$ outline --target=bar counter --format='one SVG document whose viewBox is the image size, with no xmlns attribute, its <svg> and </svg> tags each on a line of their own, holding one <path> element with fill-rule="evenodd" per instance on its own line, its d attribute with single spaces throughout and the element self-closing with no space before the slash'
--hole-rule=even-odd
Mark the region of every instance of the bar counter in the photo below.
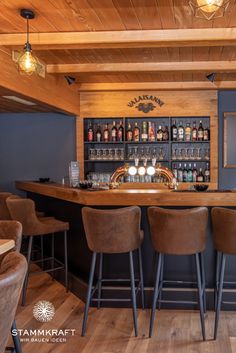
<svg viewBox="0 0 236 353">
<path fill-rule="evenodd" d="M 119 189 L 96 191 L 88 191 L 69 187 L 54 183 L 43 183 L 24 181 L 17 181 L 16 184 L 17 188 L 25 191 L 52 197 L 63 200 L 89 206 L 128 206 L 132 205 L 147 206 L 236 206 L 236 190 L 219 191 L 217 190 L 210 190 L 206 192 L 199 192 L 178 190 L 177 192 L 172 190 L 167 189 Z"/>
<path fill-rule="evenodd" d="M 85 297 L 90 265 L 91 253 L 88 249 L 81 216 L 81 210 L 84 205 L 103 209 L 134 205 L 140 206 L 142 211 L 141 225 L 145 235 L 142 247 L 145 292 L 146 296 L 146 305 L 150 307 L 153 285 L 153 276 L 156 260 L 150 237 L 147 213 L 148 206 L 159 206 L 178 209 L 199 206 L 206 206 L 209 210 L 208 237 L 204 258 L 205 258 L 207 298 L 207 307 L 212 310 L 214 306 L 214 293 L 213 289 L 215 280 L 215 254 L 213 246 L 210 212 L 212 206 L 220 206 L 236 208 L 236 191 L 219 191 L 209 190 L 209 192 L 177 192 L 166 189 L 161 190 L 155 189 L 123 189 L 96 191 L 88 191 L 72 188 L 54 183 L 43 183 L 24 181 L 17 181 L 16 188 L 27 192 L 27 196 L 35 201 L 38 210 L 46 212 L 47 215 L 52 216 L 70 223 L 70 229 L 68 237 L 68 250 L 70 281 L 70 289 L 84 301 Z M 164 274 L 167 280 L 178 280 L 191 281 L 195 280 L 193 275 L 195 266 L 193 257 L 165 256 Z M 104 276 L 110 278 L 129 278 L 128 256 L 122 254 L 117 254 L 113 256 L 105 255 L 104 260 Z M 196 293 L 189 291 L 183 291 L 183 286 L 183 285 L 172 286 L 170 291 L 164 291 L 164 300 L 194 300 Z M 230 256 L 226 268 L 226 281 L 232 281 L 236 276 L 236 260 Z M 57 238 L 56 255 L 63 260 L 63 241 Z M 111 285 L 109 289 L 103 291 L 105 296 L 117 297 L 117 293 Z M 173 308 L 186 308 L 186 305 L 174 304 L 167 304 L 162 307 Z M 230 302 L 235 294 L 232 290 L 226 293 L 226 300 Z M 127 291 L 121 286 L 118 297 L 127 296 Z M 226 310 L 235 308 L 229 305 L 223 306 Z M 115 306 L 113 301 L 106 306 Z M 51 246 L 48 244 L 49 252 Z"/>
</svg>

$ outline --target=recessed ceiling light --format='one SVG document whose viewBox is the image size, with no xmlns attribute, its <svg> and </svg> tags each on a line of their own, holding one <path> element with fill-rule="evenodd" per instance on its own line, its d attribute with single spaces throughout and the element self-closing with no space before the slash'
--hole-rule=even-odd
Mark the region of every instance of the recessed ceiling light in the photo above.
<svg viewBox="0 0 236 353">
<path fill-rule="evenodd" d="M 17 102 L 23 104 L 27 105 L 32 106 L 36 105 L 36 103 L 26 100 L 16 96 L 2 96 L 2 98 L 3 98 Z"/>
</svg>

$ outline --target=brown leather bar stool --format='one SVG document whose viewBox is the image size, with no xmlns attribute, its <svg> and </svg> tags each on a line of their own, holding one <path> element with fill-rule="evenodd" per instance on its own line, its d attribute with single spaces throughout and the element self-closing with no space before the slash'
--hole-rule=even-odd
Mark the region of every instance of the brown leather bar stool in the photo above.
<svg viewBox="0 0 236 353">
<path fill-rule="evenodd" d="M 216 311 L 215 315 L 214 338 L 216 341 L 218 328 L 219 318 L 221 307 L 222 302 L 223 288 L 226 283 L 231 285 L 236 284 L 235 282 L 230 282 L 224 281 L 224 275 L 225 271 L 226 259 L 227 255 L 236 255 L 236 210 L 229 209 L 221 207 L 214 207 L 211 212 L 213 228 L 213 235 L 214 247 L 217 252 L 216 274 L 215 299 L 216 299 L 215 306 Z M 236 302 L 230 302 L 230 304 L 236 304 Z M 224 304 L 228 304 L 225 301 Z"/>
<path fill-rule="evenodd" d="M 11 217 L 8 208 L 6 204 L 6 199 L 13 194 L 9 193 L 10 192 L 0 192 L 0 220 L 11 220 Z"/>
<path fill-rule="evenodd" d="M 9 335 L 11 329 L 16 329 L 15 316 L 16 311 L 25 275 L 27 271 L 27 264 L 26 260 L 24 256 L 14 251 L 7 254 L 1 263 L 0 268 L 0 332 L 1 332 L 0 339 L 0 352 L 5 352 L 5 349 L 13 351 L 17 353 L 22 353 L 19 336 L 13 336 L 14 349 L 6 347 L 7 342 Z"/>
<path fill-rule="evenodd" d="M 169 283 L 163 279 L 164 255 L 195 255 L 198 294 L 198 300 L 200 311 L 201 324 L 203 340 L 206 340 L 205 331 L 204 315 L 205 287 L 205 278 L 202 252 L 204 251 L 206 245 L 207 233 L 208 210 L 204 207 L 180 210 L 165 209 L 157 207 L 150 207 L 148 210 L 148 216 L 153 247 L 158 255 L 158 260 L 155 278 L 155 283 L 150 323 L 149 336 L 150 338 L 152 335 L 155 313 L 157 302 L 160 299 L 163 283 Z M 184 301 L 186 302 L 180 301 L 185 304 L 187 303 L 196 304 L 196 302 Z M 176 303 L 179 301 L 172 301 Z M 172 283 L 176 281 L 171 281 Z"/>
<path fill-rule="evenodd" d="M 84 228 L 89 249 L 93 252 L 89 278 L 88 288 L 83 321 L 82 332 L 82 336 L 85 336 L 89 308 L 91 301 L 97 301 L 99 308 L 101 301 L 109 301 L 109 299 L 101 299 L 102 283 L 109 280 L 102 278 L 102 270 L 103 254 L 129 253 L 130 269 L 131 295 L 132 301 L 135 336 L 138 336 L 137 323 L 136 300 L 136 295 L 135 291 L 141 290 L 142 305 L 144 308 L 144 298 L 143 275 L 142 266 L 141 245 L 143 238 L 143 233 L 140 228 L 141 216 L 141 212 L 140 208 L 135 206 L 111 210 L 101 210 L 84 207 L 82 210 L 82 215 Z M 140 283 L 135 287 L 133 256 L 133 251 L 138 250 Z M 98 281 L 95 287 L 93 287 L 94 272 L 95 268 L 97 254 L 100 254 L 99 270 Z M 98 289 L 98 298 L 94 300 L 93 296 L 95 293 Z M 122 301 L 130 301 L 130 299 L 122 299 Z M 125 281 L 120 279 L 113 280 L 114 281 Z M 117 299 L 117 301 L 121 301 L 121 299 Z"/>
<path fill-rule="evenodd" d="M 53 266 L 49 269 L 43 271 L 46 272 L 52 272 L 52 274 L 56 270 L 64 269 L 65 273 L 65 286 L 68 291 L 68 268 L 67 245 L 67 232 L 69 229 L 69 224 L 53 218 L 54 219 L 49 218 L 49 219 L 38 218 L 36 214 L 34 201 L 30 199 L 25 199 L 12 197 L 8 197 L 6 201 L 12 219 L 19 221 L 22 225 L 23 229 L 23 235 L 29 237 L 28 249 L 27 254 L 28 269 L 26 277 L 23 288 L 22 305 L 26 304 L 25 303 L 26 292 L 28 281 L 30 263 L 33 239 L 36 236 L 52 235 L 52 252 L 51 257 L 45 258 L 34 262 L 43 262 L 48 260 L 53 261 Z M 64 232 L 64 264 L 54 257 L 54 233 Z M 54 267 L 54 259 L 61 266 Z"/>
</svg>

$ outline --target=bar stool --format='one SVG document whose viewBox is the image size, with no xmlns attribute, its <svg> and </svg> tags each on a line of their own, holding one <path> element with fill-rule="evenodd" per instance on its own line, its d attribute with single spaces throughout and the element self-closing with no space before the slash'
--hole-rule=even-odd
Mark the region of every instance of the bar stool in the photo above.
<svg viewBox="0 0 236 353">
<path fill-rule="evenodd" d="M 0 192 L 0 220 L 11 220 L 11 217 L 8 208 L 6 204 L 6 199 L 13 194 L 9 193 L 10 192 Z"/>
<path fill-rule="evenodd" d="M 53 267 L 42 272 L 52 272 L 52 274 L 56 270 L 64 269 L 65 273 L 65 286 L 68 291 L 68 270 L 67 247 L 67 232 L 69 229 L 69 225 L 67 222 L 63 222 L 54 218 L 38 218 L 36 214 L 34 201 L 30 199 L 17 198 L 9 196 L 6 201 L 12 219 L 18 221 L 22 224 L 23 230 L 23 235 L 30 238 L 29 239 L 27 255 L 28 269 L 23 288 L 22 305 L 26 304 L 25 303 L 26 293 L 27 288 L 32 247 L 33 239 L 36 236 L 42 236 L 51 234 L 52 238 L 52 250 L 51 257 L 46 258 L 34 262 L 42 262 L 49 260 L 53 261 Z M 60 232 L 64 232 L 64 264 L 57 259 L 55 259 L 54 252 L 54 233 L 58 233 Z M 54 267 L 54 260 L 61 266 Z"/>
<path fill-rule="evenodd" d="M 108 279 L 102 279 L 102 272 L 103 254 L 129 253 L 130 271 L 131 295 L 131 299 L 122 299 L 122 301 L 132 301 L 134 328 L 136 337 L 138 334 L 137 323 L 136 300 L 136 295 L 135 291 L 141 291 L 142 305 L 144 309 L 144 293 L 141 248 L 141 244 L 143 240 L 143 231 L 140 230 L 141 212 L 140 208 L 135 206 L 111 210 L 101 210 L 84 207 L 82 210 L 82 215 L 84 228 L 89 249 L 93 252 L 92 260 L 90 270 L 89 280 L 82 329 L 82 336 L 85 336 L 89 308 L 91 301 L 97 301 L 99 309 L 101 301 L 109 301 L 109 299 L 101 299 L 102 283 L 108 281 Z M 133 255 L 133 251 L 138 249 L 139 271 L 140 280 L 136 288 L 135 285 Z M 93 287 L 94 272 L 96 262 L 97 254 L 100 254 L 99 270 L 98 281 L 95 287 Z M 92 299 L 97 289 L 98 291 L 98 299 Z M 113 280 L 114 281 L 124 281 L 120 279 Z M 121 299 L 117 299 L 117 301 L 121 301 Z"/>
<path fill-rule="evenodd" d="M 203 254 L 206 244 L 206 235 L 208 216 L 208 212 L 207 208 L 203 207 L 194 208 L 190 209 L 178 210 L 165 209 L 157 207 L 150 207 L 148 210 L 148 216 L 153 247 L 158 255 L 158 260 L 155 277 L 155 283 L 149 331 L 149 338 L 152 334 L 157 300 L 161 301 L 161 293 L 164 283 L 169 283 L 163 279 L 164 255 L 195 255 L 198 294 L 198 301 L 200 309 L 200 315 L 203 340 L 206 340 L 205 331 L 204 315 L 205 301 L 205 280 L 203 260 Z M 188 303 L 195 304 L 198 302 L 182 301 L 181 302 L 186 304 Z M 171 281 L 173 284 L 175 281 Z M 178 301 L 172 301 L 176 303 Z"/>
<path fill-rule="evenodd" d="M 235 284 L 235 282 L 228 282 L 224 281 L 224 277 L 226 260 L 227 255 L 236 255 L 236 210 L 228 209 L 220 207 L 214 207 L 211 212 L 213 227 L 213 235 L 214 247 L 217 252 L 216 270 L 216 274 L 215 299 L 216 299 L 215 306 L 216 311 L 215 316 L 214 337 L 215 341 L 217 337 L 219 318 L 222 301 L 222 295 L 224 284 Z M 230 304 L 236 304 L 236 302 L 230 302 Z"/>
</svg>

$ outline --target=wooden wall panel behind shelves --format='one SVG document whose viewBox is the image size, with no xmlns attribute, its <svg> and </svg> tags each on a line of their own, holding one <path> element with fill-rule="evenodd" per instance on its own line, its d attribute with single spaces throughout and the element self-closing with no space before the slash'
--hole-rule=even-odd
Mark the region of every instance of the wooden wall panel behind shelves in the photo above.
<svg viewBox="0 0 236 353">
<path fill-rule="evenodd" d="M 127 92 L 81 92 L 81 98 L 80 115 L 83 117 L 123 117 L 127 116 L 132 117 L 167 116 L 190 116 L 217 115 L 217 91 L 144 91 L 129 91 Z M 127 103 L 139 96 L 139 95 L 153 95 L 159 98 L 165 103 L 160 107 L 155 103 L 153 102 L 157 107 L 152 111 L 147 114 L 140 112 L 134 107 L 130 108 Z"/>
<path fill-rule="evenodd" d="M 217 91 L 134 91 L 118 92 L 81 92 L 80 97 L 80 118 L 77 119 L 77 156 L 83 171 L 83 118 L 130 117 L 138 117 L 147 119 L 151 117 L 197 116 L 210 116 L 211 140 L 210 155 L 211 165 L 210 163 L 211 173 L 211 187 L 215 188 L 218 184 L 218 123 L 217 108 L 218 106 Z M 131 109 L 128 105 L 128 102 L 143 94 L 157 96 L 164 104 L 160 107 L 155 103 L 156 107 L 154 110 L 146 114 L 137 110 L 134 105 Z"/>
</svg>

